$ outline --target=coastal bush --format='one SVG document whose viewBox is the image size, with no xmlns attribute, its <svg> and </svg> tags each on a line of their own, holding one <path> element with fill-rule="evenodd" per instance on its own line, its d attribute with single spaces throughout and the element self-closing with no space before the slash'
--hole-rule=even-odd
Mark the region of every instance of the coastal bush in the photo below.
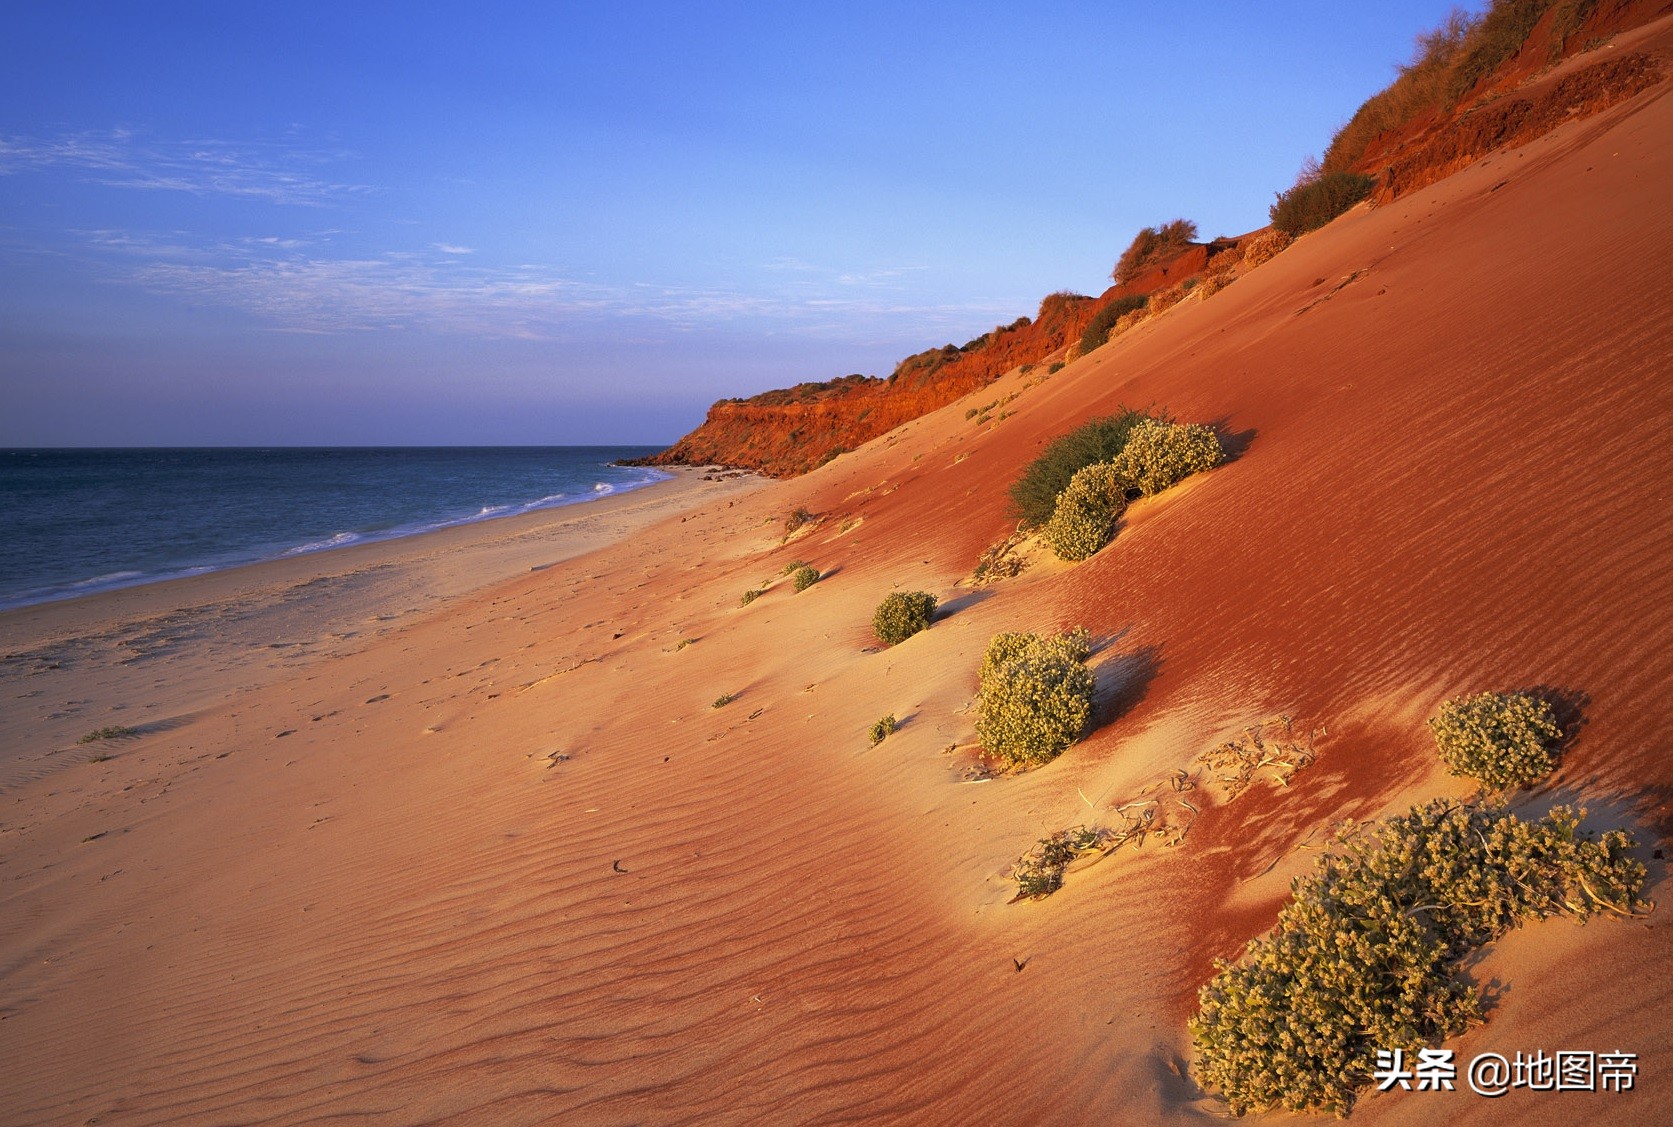
<svg viewBox="0 0 1673 1127">
<path fill-rule="evenodd" d="M 799 569 L 808 565 L 805 561 L 797 559 L 787 563 L 781 570 L 780 574 L 784 576 L 791 575 Z"/>
<path fill-rule="evenodd" d="M 791 582 L 795 591 L 801 592 L 820 580 L 822 574 L 816 569 L 805 564 L 798 567 L 792 574 Z"/>
<path fill-rule="evenodd" d="M 816 515 L 805 508 L 799 506 L 786 517 L 784 528 L 786 537 L 791 535 L 803 527 L 815 521 Z"/>
<path fill-rule="evenodd" d="M 1079 469 L 1059 496 L 1052 516 L 1042 530 L 1043 538 L 1061 560 L 1076 562 L 1088 558 L 1109 542 L 1115 523 L 1126 509 L 1128 483 L 1111 463 L 1101 462 Z"/>
<path fill-rule="evenodd" d="M 1094 419 L 1051 441 L 1037 458 L 1027 466 L 1009 489 L 1013 512 L 1027 525 L 1037 527 L 1044 525 L 1054 513 L 1058 498 L 1076 472 L 1089 465 L 1112 461 L 1123 449 L 1133 428 L 1148 417 L 1142 412 L 1123 407 L 1114 415 Z"/>
<path fill-rule="evenodd" d="M 1048 369 L 1047 375 L 1052 375 L 1062 370 L 1067 365 L 1062 361 L 1052 362 Z"/>
<path fill-rule="evenodd" d="M 1473 778 L 1492 790 L 1505 790 L 1530 784 L 1550 773 L 1554 765 L 1549 747 L 1563 735 L 1549 702 L 1524 694 L 1489 692 L 1447 700 L 1428 722 L 1440 757 L 1453 775 Z"/>
<path fill-rule="evenodd" d="M 980 714 L 975 729 L 984 749 L 1012 765 L 1032 765 L 1050 761 L 1078 739 L 1090 719 L 1094 677 L 1083 664 L 1091 650 L 1085 630 L 1078 630 L 1047 639 L 1028 633 L 1003 633 L 992 638 L 980 670 Z"/>
<path fill-rule="evenodd" d="M 1340 171 L 1324 173 L 1313 179 L 1303 180 L 1286 192 L 1280 194 L 1268 211 L 1273 227 L 1293 238 L 1323 226 L 1368 196 L 1375 182 L 1371 176 L 1355 172 Z"/>
<path fill-rule="evenodd" d="M 737 698 L 736 694 L 727 692 L 720 695 L 710 706 L 714 709 L 720 709 L 734 702 Z"/>
<path fill-rule="evenodd" d="M 891 734 L 897 730 L 897 721 L 893 714 L 889 714 L 876 721 L 869 730 L 869 738 L 872 746 L 878 745 Z"/>
<path fill-rule="evenodd" d="M 1112 272 L 1112 279 L 1118 284 L 1129 282 L 1145 269 L 1184 248 L 1196 239 L 1198 231 L 1196 223 L 1181 218 L 1153 227 L 1142 228 L 1119 258 Z"/>
<path fill-rule="evenodd" d="M 897 645 L 913 635 L 929 627 L 937 602 L 935 596 L 925 592 L 905 592 L 895 591 L 886 596 L 876 609 L 873 620 L 873 629 L 876 636 L 887 645 Z"/>
<path fill-rule="evenodd" d="M 1558 806 L 1536 822 L 1499 810 L 1442 799 L 1342 836 L 1311 874 L 1297 879 L 1272 931 L 1252 941 L 1236 964 L 1216 959 L 1216 974 L 1199 992 L 1199 1012 L 1189 1021 L 1200 1081 L 1221 1091 L 1234 1114 L 1272 1109 L 1350 1111 L 1358 1090 L 1371 1081 L 1377 1050 L 1428 1047 L 1483 1020 L 1477 992 L 1454 972 L 1459 960 L 1523 922 L 1564 912 L 1584 920 L 1600 910 L 1629 915 L 1639 909 L 1646 868 L 1629 856 L 1634 840 L 1619 830 L 1595 838 L 1577 829 L 1585 812 Z"/>
<path fill-rule="evenodd" d="M 1219 440 L 1211 427 L 1197 424 L 1180 424 L 1145 417 L 1133 427 L 1122 450 L 1112 460 L 1114 472 L 1132 488 L 1147 496 L 1155 495 L 1191 475 L 1217 465 L 1223 456 Z"/>
<path fill-rule="evenodd" d="M 1112 329 L 1126 315 L 1145 308 L 1148 296 L 1135 294 L 1118 297 L 1096 312 L 1084 331 L 1080 343 L 1082 355 L 1104 345 L 1110 337 Z"/>
<path fill-rule="evenodd" d="M 740 606 L 748 606 L 759 597 L 764 594 L 764 590 L 758 589 L 752 589 L 745 592 L 740 599 Z"/>
</svg>

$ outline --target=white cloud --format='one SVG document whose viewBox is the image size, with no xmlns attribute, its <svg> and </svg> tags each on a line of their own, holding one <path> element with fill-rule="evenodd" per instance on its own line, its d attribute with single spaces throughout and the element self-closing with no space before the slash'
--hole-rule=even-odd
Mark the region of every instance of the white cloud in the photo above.
<svg viewBox="0 0 1673 1127">
<path fill-rule="evenodd" d="M 449 255 L 468 255 L 474 253 L 474 249 L 466 246 L 437 242 L 430 245 L 435 249 Z"/>
<path fill-rule="evenodd" d="M 0 176 L 58 168 L 76 170 L 85 181 L 116 187 L 255 199 L 283 205 L 322 206 L 372 191 L 368 186 L 322 178 L 319 170 L 341 157 L 288 146 L 217 141 L 149 141 L 130 130 L 115 129 L 63 135 L 55 138 L 0 137 Z"/>
<path fill-rule="evenodd" d="M 337 250 L 336 230 L 286 236 L 249 236 L 232 241 L 196 245 L 182 232 L 151 234 L 92 229 L 78 232 L 109 278 L 197 304 L 239 309 L 282 331 L 320 333 L 411 331 L 488 338 L 544 339 L 567 334 L 586 322 L 631 321 L 685 334 L 747 321 L 755 332 L 792 332 L 829 339 L 844 339 L 888 325 L 912 327 L 930 337 L 1006 311 L 986 305 L 917 304 L 887 300 L 892 294 L 842 287 L 829 278 L 820 286 L 770 287 L 758 293 L 723 287 L 668 286 L 651 282 L 603 283 L 575 278 L 545 264 L 482 264 L 459 253 L 465 249 L 440 242 L 428 250 L 346 254 Z"/>
</svg>

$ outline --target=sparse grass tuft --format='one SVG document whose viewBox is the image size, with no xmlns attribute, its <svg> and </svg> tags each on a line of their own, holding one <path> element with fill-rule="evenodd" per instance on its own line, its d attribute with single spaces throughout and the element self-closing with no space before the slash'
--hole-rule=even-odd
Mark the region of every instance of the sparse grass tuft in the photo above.
<svg viewBox="0 0 1673 1127">
<path fill-rule="evenodd" d="M 78 743 L 85 744 L 108 740 L 134 736 L 139 734 L 138 730 L 127 726 L 118 725 L 99 728 L 88 733 L 79 739 Z"/>
<path fill-rule="evenodd" d="M 1055 833 L 1042 839 L 1016 862 L 1011 873 L 1019 891 L 1013 901 L 1043 899 L 1062 887 L 1064 873 L 1070 864 L 1081 856 L 1102 851 L 1107 832 L 1096 827 L 1076 826 Z"/>
<path fill-rule="evenodd" d="M 802 528 L 814 522 L 818 518 L 815 514 L 803 507 L 798 507 L 787 516 L 784 525 L 785 536 L 790 536 Z"/>
<path fill-rule="evenodd" d="M 786 576 L 790 575 L 799 569 L 807 565 L 805 561 L 797 559 L 788 563 L 782 568 L 780 574 Z"/>
<path fill-rule="evenodd" d="M 897 645 L 913 635 L 929 627 L 937 602 L 935 596 L 925 592 L 896 592 L 889 593 L 874 612 L 873 627 L 875 635 L 887 645 Z"/>
<path fill-rule="evenodd" d="M 1554 765 L 1549 747 L 1563 736 L 1550 703 L 1524 694 L 1486 692 L 1478 695 L 1447 700 L 1428 722 L 1436 742 L 1438 754 L 1453 775 L 1474 778 L 1490 791 L 1508 790 L 1528 785 L 1550 773 Z"/>
<path fill-rule="evenodd" d="M 876 721 L 869 730 L 869 738 L 872 746 L 876 746 L 897 730 L 898 725 L 894 714 L 889 714 Z"/>
</svg>

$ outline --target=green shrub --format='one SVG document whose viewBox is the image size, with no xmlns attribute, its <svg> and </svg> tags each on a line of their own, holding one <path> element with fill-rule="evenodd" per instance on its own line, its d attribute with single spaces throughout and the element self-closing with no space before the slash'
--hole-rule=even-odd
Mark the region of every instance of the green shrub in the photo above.
<svg viewBox="0 0 1673 1127">
<path fill-rule="evenodd" d="M 1273 227 L 1292 238 L 1323 226 L 1368 196 L 1376 181 L 1370 176 L 1353 172 L 1338 171 L 1325 173 L 1315 178 L 1298 183 L 1288 191 L 1280 194 L 1268 211 Z"/>
<path fill-rule="evenodd" d="M 1149 267 L 1182 250 L 1196 239 L 1198 231 L 1196 223 L 1181 218 L 1153 227 L 1143 227 L 1120 257 L 1112 272 L 1112 278 L 1118 285 L 1127 282 Z"/>
<path fill-rule="evenodd" d="M 1013 512 L 1027 525 L 1038 527 L 1049 521 L 1055 510 L 1058 498 L 1076 472 L 1095 463 L 1112 461 L 1127 444 L 1129 432 L 1147 417 L 1144 413 L 1123 407 L 1117 414 L 1094 419 L 1053 440 L 1009 488 Z"/>
<path fill-rule="evenodd" d="M 1028 633 L 997 634 L 991 641 L 981 667 L 980 715 L 975 728 L 986 751 L 1015 766 L 1049 762 L 1079 738 L 1090 720 L 1094 677 L 1083 664 L 1091 649 L 1085 630 L 1079 630 L 1053 638 L 1043 638 Z"/>
<path fill-rule="evenodd" d="M 799 507 L 787 515 L 784 526 L 785 535 L 789 536 L 817 519 L 816 515 L 805 508 Z"/>
<path fill-rule="evenodd" d="M 1147 496 L 1155 495 L 1191 475 L 1216 466 L 1223 456 L 1219 441 L 1212 428 L 1197 424 L 1178 424 L 1146 417 L 1133 427 L 1121 452 L 1112 459 L 1114 471 L 1132 488 Z"/>
<path fill-rule="evenodd" d="M 897 722 L 893 714 L 889 714 L 876 721 L 869 730 L 869 738 L 872 746 L 876 746 L 891 734 L 897 730 Z"/>
<path fill-rule="evenodd" d="M 760 589 L 753 589 L 745 592 L 740 599 L 740 606 L 748 606 L 765 592 Z"/>
<path fill-rule="evenodd" d="M 1109 542 L 1115 524 L 1126 508 L 1128 483 L 1109 462 L 1099 462 L 1077 471 L 1059 496 L 1052 516 L 1042 530 L 1043 538 L 1061 560 L 1073 562 L 1087 559 Z"/>
<path fill-rule="evenodd" d="M 792 585 L 795 591 L 801 592 L 820 580 L 822 574 L 816 569 L 805 564 L 798 567 L 792 574 Z"/>
<path fill-rule="evenodd" d="M 1115 299 L 1096 312 L 1084 331 L 1080 343 L 1082 354 L 1088 353 L 1106 343 L 1114 326 L 1125 315 L 1145 308 L 1148 300 L 1148 295 L 1124 295 Z"/>
<path fill-rule="evenodd" d="M 875 635 L 886 644 L 892 646 L 929 627 L 937 602 L 936 597 L 925 592 L 896 592 L 889 593 L 874 612 L 873 627 Z"/>
<path fill-rule="evenodd" d="M 1238 963 L 1216 960 L 1216 975 L 1199 992 L 1199 1013 L 1188 1023 L 1198 1055 L 1197 1077 L 1224 1094 L 1234 1115 L 1253 1110 L 1330 1110 L 1347 1115 L 1359 1089 L 1371 1080 L 1376 1050 L 1430 1046 L 1483 1020 L 1476 991 L 1453 972 L 1459 960 L 1523 921 L 1564 912 L 1584 919 L 1600 909 L 1628 914 L 1638 909 L 1646 869 L 1628 855 L 1634 841 L 1615 830 L 1595 840 L 1577 829 L 1583 814 L 1560 806 L 1535 823 L 1499 810 L 1438 800 L 1338 840 L 1339 852 L 1322 857 L 1313 873 L 1298 879 L 1273 931 L 1251 942 Z"/>
<path fill-rule="evenodd" d="M 1047 375 L 1055 374 L 1066 367 L 1066 363 L 1062 361 L 1056 361 L 1049 365 Z"/>
<path fill-rule="evenodd" d="M 730 693 L 723 693 L 710 705 L 714 709 L 720 709 L 734 702 L 737 698 L 736 694 Z"/>
<path fill-rule="evenodd" d="M 1549 747 L 1562 736 L 1550 703 L 1527 695 L 1487 692 L 1474 696 L 1456 698 L 1443 703 L 1437 715 L 1428 720 L 1440 757 L 1453 775 L 1474 778 L 1490 789 L 1499 790 L 1525 786 L 1551 773 L 1553 762 Z"/>
<path fill-rule="evenodd" d="M 784 576 L 790 575 L 803 567 L 807 566 L 806 561 L 797 559 L 787 563 L 781 570 L 780 574 Z"/>
</svg>

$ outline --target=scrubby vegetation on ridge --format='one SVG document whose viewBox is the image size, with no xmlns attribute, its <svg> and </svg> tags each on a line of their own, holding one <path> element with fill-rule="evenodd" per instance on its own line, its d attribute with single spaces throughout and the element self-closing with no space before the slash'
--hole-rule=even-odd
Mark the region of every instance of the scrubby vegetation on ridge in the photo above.
<svg viewBox="0 0 1673 1127">
<path fill-rule="evenodd" d="M 1194 222 L 1181 218 L 1153 227 L 1143 227 L 1119 258 L 1111 274 L 1112 280 L 1118 285 L 1129 283 L 1146 269 L 1183 249 L 1197 238 L 1198 228 Z"/>
<path fill-rule="evenodd" d="M 1554 767 L 1550 747 L 1563 736 L 1550 703 L 1525 694 L 1488 692 L 1449 700 L 1427 722 L 1435 740 L 1439 756 L 1453 775 L 1474 778 L 1489 790 L 1506 790 L 1530 784 L 1549 774 Z"/>
<path fill-rule="evenodd" d="M 980 669 L 980 715 L 975 728 L 984 750 L 1013 766 L 1034 765 L 1054 759 L 1081 736 L 1091 718 L 1094 677 L 1083 664 L 1091 652 L 1087 631 L 1079 629 L 1053 637 L 1043 637 L 1029 633 L 1003 633 L 992 638 Z"/>
<path fill-rule="evenodd" d="M 1371 176 L 1355 172 L 1326 172 L 1313 179 L 1304 180 L 1278 196 L 1268 213 L 1275 229 L 1293 238 L 1323 226 L 1368 196 L 1375 183 Z"/>
<path fill-rule="evenodd" d="M 1148 295 L 1135 294 L 1118 297 L 1097 311 L 1089 322 L 1080 340 L 1080 347 L 1083 354 L 1102 346 L 1110 337 L 1112 328 L 1124 317 L 1145 308 L 1149 299 Z"/>
<path fill-rule="evenodd" d="M 819 581 L 822 574 L 816 569 L 807 565 L 801 565 L 791 573 L 791 580 L 793 588 L 796 592 L 801 592 Z"/>
<path fill-rule="evenodd" d="M 897 730 L 898 724 L 894 714 L 888 714 L 876 721 L 871 727 L 868 734 L 871 745 L 876 746 Z"/>
<path fill-rule="evenodd" d="M 929 627 L 937 602 L 936 597 L 926 592 L 897 592 L 887 595 L 874 612 L 873 627 L 875 635 L 887 645 L 897 645 L 913 635 Z"/>
<path fill-rule="evenodd" d="M 1438 799 L 1368 829 L 1343 834 L 1309 876 L 1298 878 L 1272 932 L 1251 942 L 1239 962 L 1216 961 L 1216 976 L 1200 990 L 1200 1009 L 1188 1024 L 1198 1056 L 1195 1071 L 1204 1084 L 1223 1093 L 1234 1114 L 1272 1109 L 1350 1111 L 1359 1090 L 1370 1082 L 1377 1049 L 1428 1047 L 1483 1020 L 1481 999 L 1454 971 L 1460 959 L 1523 922 L 1563 912 L 1583 920 L 1600 910 L 1625 915 L 1639 910 L 1647 870 L 1629 855 L 1635 842 L 1620 830 L 1595 837 L 1578 829 L 1585 812 L 1558 806 L 1536 822 L 1497 809 Z"/>
</svg>

